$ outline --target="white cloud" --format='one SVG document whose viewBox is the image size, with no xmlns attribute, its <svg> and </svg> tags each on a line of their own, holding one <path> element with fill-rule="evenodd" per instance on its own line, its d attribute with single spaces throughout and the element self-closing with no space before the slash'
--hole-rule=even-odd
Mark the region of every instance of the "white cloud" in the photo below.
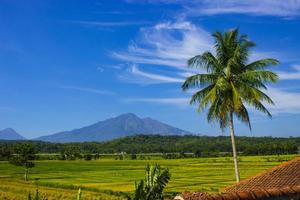
<svg viewBox="0 0 300 200">
<path fill-rule="evenodd" d="M 155 3 L 174 4 L 178 4 L 182 6 L 185 10 L 184 15 L 194 15 L 198 16 L 205 15 L 230 14 L 242 14 L 260 16 L 270 16 L 289 17 L 300 16 L 300 0 L 188 0 L 153 0 L 149 1 L 137 0 L 131 0 L 128 2 L 140 2 Z"/>
<path fill-rule="evenodd" d="M 189 98 L 132 98 L 128 99 L 125 99 L 125 101 L 130 102 L 142 102 L 146 103 L 163 104 L 179 106 L 188 106 L 189 104 Z"/>
<path fill-rule="evenodd" d="M 104 72 L 104 68 L 100 66 L 99 65 L 96 69 L 101 72 Z"/>
<path fill-rule="evenodd" d="M 167 83 L 183 83 L 184 81 L 184 79 L 183 78 L 167 76 L 153 73 L 148 72 L 140 70 L 138 66 L 135 64 L 134 64 L 128 68 L 125 74 L 124 73 L 120 75 L 119 76 L 120 79 L 131 83 L 148 84 Z"/>
<path fill-rule="evenodd" d="M 186 21 L 182 21 L 180 22 L 168 22 L 160 23 L 152 27 L 141 29 L 139 38 L 129 44 L 127 52 L 114 52 L 113 55 L 117 58 L 132 63 L 152 65 L 152 68 L 156 66 L 160 68 L 164 66 L 172 67 L 176 69 L 171 71 L 169 76 L 143 71 L 137 65 L 133 65 L 126 73 L 131 75 L 126 77 L 127 81 L 131 81 L 135 83 L 146 84 L 173 82 L 183 81 L 181 80 L 195 73 L 186 67 L 186 61 L 191 57 L 202 53 L 205 51 L 213 51 L 213 39 L 208 32 Z M 275 102 L 276 106 L 267 106 L 274 113 L 300 113 L 300 105 L 297 100 L 300 99 L 300 93 L 287 91 L 280 89 L 270 88 L 267 92 Z M 189 98 L 172 98 L 167 97 L 163 98 L 144 98 L 126 99 L 130 101 L 163 104 L 180 106 L 184 105 L 188 105 Z M 276 58 L 280 60 L 280 54 L 277 52 L 264 52 L 254 51 L 250 58 L 250 61 L 263 58 Z M 279 75 L 282 80 L 293 79 L 299 79 L 300 67 L 294 67 L 297 72 L 279 72 Z M 199 70 L 196 72 L 204 72 Z"/>
<path fill-rule="evenodd" d="M 173 22 L 168 22 L 160 23 L 152 27 L 141 29 L 139 38 L 129 44 L 127 52 L 115 52 L 111 54 L 116 58 L 134 63 L 154 65 L 174 67 L 174 68 L 187 70 L 186 65 L 187 60 L 193 56 L 203 53 L 204 51 L 211 50 L 212 48 L 213 41 L 210 33 L 186 21 L 171 23 Z"/>
<path fill-rule="evenodd" d="M 272 113 L 276 115 L 279 114 L 299 114 L 300 112 L 300 106 L 299 101 L 300 97 L 300 93 L 296 92 L 292 92 L 284 90 L 271 87 L 266 92 L 273 100 L 275 104 L 276 105 L 272 105 L 266 104 L 266 106 L 271 112 Z M 159 104 L 164 104 L 176 106 L 188 106 L 189 104 L 190 97 L 183 97 L 175 98 L 169 97 L 165 97 L 163 98 L 137 98 L 125 99 L 125 101 L 132 102 L 139 102 Z M 253 112 L 255 114 L 259 114 L 259 112 L 254 111 L 254 108 L 250 107 L 249 107 Z"/>
<path fill-rule="evenodd" d="M 300 78 L 300 65 L 295 65 L 291 67 L 294 69 L 294 72 L 279 71 L 275 72 L 279 75 L 280 80 L 299 80 Z"/>
<path fill-rule="evenodd" d="M 196 69 L 187 68 L 187 60 L 193 56 L 201 54 L 206 51 L 210 51 L 214 53 L 213 44 L 213 38 L 209 32 L 187 21 L 172 22 L 169 21 L 165 22 L 159 23 L 152 27 L 142 28 L 140 31 L 139 37 L 128 45 L 128 50 L 124 52 L 112 52 L 112 56 L 120 60 L 133 63 L 152 65 L 160 67 L 165 66 L 171 67 L 182 70 L 192 72 L 196 72 Z M 284 61 L 289 58 L 283 52 L 254 51 L 252 52 L 249 61 L 265 58 L 275 58 Z M 197 69 L 197 72 L 205 72 L 201 69 Z"/>
<path fill-rule="evenodd" d="M 196 26 L 191 23 L 187 21 L 177 22 L 173 23 L 169 21 L 170 22 L 160 23 L 154 26 L 156 30 L 157 28 L 158 30 L 165 29 L 171 29 L 188 30 L 195 30 L 197 29 Z"/>
<path fill-rule="evenodd" d="M 300 93 L 287 91 L 275 88 L 269 88 L 269 89 L 266 93 L 272 98 L 275 104 L 274 106 L 266 105 L 270 110 L 276 114 L 281 113 L 300 113 L 300 105 L 299 101 L 300 97 Z"/>
<path fill-rule="evenodd" d="M 300 93 L 298 92 L 292 92 L 281 89 L 270 87 L 266 92 L 273 100 L 275 104 L 276 105 L 271 105 L 267 104 L 265 105 L 267 109 L 271 110 L 270 111 L 273 115 L 284 114 L 299 114 L 300 112 L 300 103 L 299 105 Z M 156 98 L 128 98 L 123 100 L 126 102 L 137 102 L 153 104 L 158 104 L 176 106 L 182 107 L 189 106 L 190 97 L 158 97 Z M 255 111 L 253 107 L 249 107 L 249 108 L 254 115 L 261 115 L 259 112 Z M 196 89 L 195 91 L 192 92 L 196 92 Z"/>
<path fill-rule="evenodd" d="M 91 88 L 84 87 L 72 86 L 61 86 L 62 89 L 66 89 L 79 91 L 84 92 L 93 93 L 103 95 L 115 95 L 115 93 L 113 92 L 108 91 L 104 90 L 102 90 Z"/>
<path fill-rule="evenodd" d="M 241 14 L 257 15 L 259 16 L 263 15 L 270 16 L 276 16 L 285 17 L 298 16 L 300 13 L 300 0 L 283 0 L 285 1 L 277 0 L 249 0 L 245 1 L 233 0 L 205 0 L 203 1 L 193 1 L 200 6 L 194 7 L 189 7 L 189 11 L 191 14 L 202 15 L 230 14 L 232 13 Z"/>
</svg>

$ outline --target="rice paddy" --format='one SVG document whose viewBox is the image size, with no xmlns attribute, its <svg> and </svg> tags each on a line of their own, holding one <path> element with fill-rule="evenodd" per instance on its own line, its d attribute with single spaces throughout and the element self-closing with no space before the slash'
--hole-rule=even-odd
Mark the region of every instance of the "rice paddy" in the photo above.
<svg viewBox="0 0 300 200">
<path fill-rule="evenodd" d="M 49 199 L 75 199 L 78 188 L 82 188 L 83 194 L 83 199 L 119 199 L 131 194 L 134 189 L 134 182 L 143 179 L 145 171 L 146 164 L 158 164 L 164 167 L 169 167 L 171 174 L 171 180 L 167 186 L 166 193 L 171 194 L 179 193 L 185 191 L 197 191 L 218 192 L 223 188 L 234 183 L 235 179 L 232 159 L 220 157 L 218 158 L 197 158 L 166 160 L 162 159 L 148 160 L 119 160 L 107 159 L 87 161 L 82 160 L 68 161 L 50 160 L 52 161 L 36 161 L 36 165 L 30 172 L 29 177 L 30 181 L 26 182 L 22 180 L 24 171 L 22 167 L 15 167 L 6 162 L 0 162 L 0 199 L 22 199 L 27 198 L 29 192 L 34 192 L 38 187 L 41 194 L 45 195 Z M 283 156 L 263 156 L 241 157 L 239 162 L 240 166 L 241 178 L 244 179 L 251 176 L 280 164 L 286 160 L 291 159 L 297 155 L 287 155 Z"/>
</svg>

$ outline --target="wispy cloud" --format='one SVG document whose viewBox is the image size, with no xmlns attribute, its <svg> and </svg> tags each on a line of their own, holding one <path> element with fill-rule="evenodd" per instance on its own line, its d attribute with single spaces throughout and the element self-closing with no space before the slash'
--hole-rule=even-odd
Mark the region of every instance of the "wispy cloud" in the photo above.
<svg viewBox="0 0 300 200">
<path fill-rule="evenodd" d="M 197 26 L 188 21 L 172 22 L 169 21 L 165 22 L 159 23 L 154 26 L 140 29 L 139 37 L 128 45 L 127 51 L 123 52 L 112 52 L 112 56 L 120 60 L 133 63 L 144 64 L 155 66 L 167 66 L 186 71 L 195 71 L 187 67 L 187 60 L 193 56 L 201 54 L 206 51 L 210 51 L 214 53 L 213 44 L 213 38 L 209 32 L 204 29 Z M 291 59 L 285 53 L 272 51 L 251 51 L 250 61 L 263 58 L 275 58 L 285 62 L 287 59 Z"/>
<path fill-rule="evenodd" d="M 113 52 L 112 56 L 121 60 L 134 63 L 154 65 L 173 67 L 179 69 L 186 69 L 186 61 L 193 56 L 203 53 L 204 51 L 211 50 L 213 42 L 210 33 L 198 27 L 187 21 L 182 21 L 180 22 L 165 22 L 154 25 L 156 26 L 141 29 L 139 38 L 129 44 L 127 52 Z"/>
<path fill-rule="evenodd" d="M 271 87 L 266 92 L 273 100 L 275 104 L 276 105 L 272 105 L 266 104 L 266 106 L 271 112 L 272 113 L 276 115 L 279 114 L 299 114 L 300 112 L 300 106 L 299 101 L 300 97 L 300 93 L 296 92 L 292 92 L 281 89 L 279 89 Z M 129 98 L 124 100 L 127 102 L 140 102 L 154 104 L 172 105 L 175 106 L 188 106 L 189 104 L 190 97 L 160 97 L 158 98 Z M 254 112 L 254 108 L 250 107 L 249 108 L 253 113 L 254 114 L 259 114 L 259 112 Z"/>
<path fill-rule="evenodd" d="M 62 89 L 74 90 L 76 91 L 85 92 L 97 94 L 102 95 L 115 95 L 116 93 L 110 91 L 102 90 L 91 88 L 84 87 L 72 86 L 61 86 Z"/>
<path fill-rule="evenodd" d="M 133 98 L 125 99 L 125 101 L 130 102 L 138 102 L 159 104 L 163 104 L 179 106 L 188 106 L 189 104 L 189 98 L 184 98 L 184 97 L 182 98 Z"/>
<path fill-rule="evenodd" d="M 119 27 L 136 26 L 150 24 L 150 22 L 146 21 L 113 21 L 106 22 L 108 21 L 93 21 L 75 20 L 66 20 L 66 22 L 78 24 L 83 26 L 92 27 L 112 27 Z"/>
<path fill-rule="evenodd" d="M 117 64 L 105 64 L 107 65 L 100 64 L 96 64 L 96 70 L 101 71 L 99 72 L 103 72 L 107 70 L 120 70 L 124 68 L 127 68 L 125 67 L 129 64 L 125 63 L 121 63 Z"/>
<path fill-rule="evenodd" d="M 280 80 L 300 80 L 300 65 L 295 65 L 291 67 L 295 70 L 293 72 L 279 71 L 277 71 L 277 73 L 279 76 Z"/>
<path fill-rule="evenodd" d="M 283 113 L 300 113 L 300 106 L 299 101 L 300 97 L 300 93 L 296 92 L 292 92 L 280 89 L 274 88 L 269 88 L 269 90 L 265 92 L 273 99 L 273 100 L 275 104 L 274 106 L 267 105 L 267 106 L 270 110 L 276 114 Z"/>
<path fill-rule="evenodd" d="M 144 84 L 148 84 L 167 83 L 181 83 L 185 80 L 182 78 L 178 77 L 174 77 L 157 74 L 144 71 L 142 71 L 136 64 L 132 64 L 127 70 L 126 73 L 119 75 L 119 78 L 124 81 L 132 83 Z"/>
<path fill-rule="evenodd" d="M 196 0 L 186 6 L 188 15 L 206 15 L 229 14 L 242 14 L 262 16 L 270 16 L 289 17 L 300 16 L 300 0 L 286 0 L 282 1 L 278 0 L 246 0 L 242 1 L 232 0 Z M 181 3 L 186 4 L 184 1 L 180 1 Z"/>
<path fill-rule="evenodd" d="M 98 66 L 96 69 L 100 72 L 104 72 L 104 68 L 102 66 Z"/>
<path fill-rule="evenodd" d="M 300 16 L 300 0 L 192 0 L 188 1 L 184 0 L 131 0 L 127 0 L 127 2 L 135 2 L 154 3 L 173 4 L 177 4 L 182 6 L 184 14 L 187 15 L 201 16 L 206 15 L 231 14 L 242 14 L 260 16 L 268 16 L 291 17 Z"/>
</svg>

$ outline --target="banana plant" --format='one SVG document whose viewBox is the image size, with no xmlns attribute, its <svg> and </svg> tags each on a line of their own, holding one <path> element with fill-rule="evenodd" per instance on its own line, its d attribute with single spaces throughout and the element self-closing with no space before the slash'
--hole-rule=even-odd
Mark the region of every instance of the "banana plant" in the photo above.
<svg viewBox="0 0 300 200">
<path fill-rule="evenodd" d="M 165 187 L 169 181 L 171 176 L 168 168 L 167 168 L 163 170 L 162 171 L 159 165 L 151 166 L 147 165 L 146 170 L 146 175 L 145 179 L 140 181 L 139 183 L 135 182 L 135 191 L 134 195 L 133 200 L 163 200 L 163 191 Z"/>
</svg>

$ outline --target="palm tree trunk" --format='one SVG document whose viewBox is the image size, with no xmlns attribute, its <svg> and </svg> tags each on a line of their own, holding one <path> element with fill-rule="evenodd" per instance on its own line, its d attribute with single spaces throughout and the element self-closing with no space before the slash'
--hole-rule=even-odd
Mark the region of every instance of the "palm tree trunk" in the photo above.
<svg viewBox="0 0 300 200">
<path fill-rule="evenodd" d="M 231 139 L 233 155 L 234 164 L 235 170 L 236 182 L 239 182 L 240 180 L 239 170 L 238 165 L 237 155 L 235 141 L 235 136 L 233 122 L 233 114 L 231 111 L 230 116 L 229 124 Z"/>
</svg>

